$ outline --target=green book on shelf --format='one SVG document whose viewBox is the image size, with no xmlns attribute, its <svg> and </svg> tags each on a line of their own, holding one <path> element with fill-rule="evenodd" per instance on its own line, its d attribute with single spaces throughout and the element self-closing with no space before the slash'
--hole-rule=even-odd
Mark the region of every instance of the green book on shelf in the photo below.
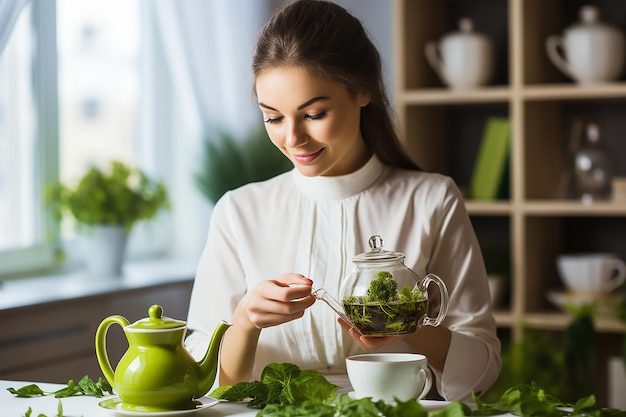
<svg viewBox="0 0 626 417">
<path fill-rule="evenodd" d="M 490 200 L 498 198 L 499 193 L 504 187 L 503 181 L 507 178 L 506 171 L 508 168 L 508 162 L 510 146 L 510 124 L 509 119 L 505 118 L 494 117 L 488 119 L 472 176 L 470 186 L 471 198 L 475 199 Z"/>
</svg>

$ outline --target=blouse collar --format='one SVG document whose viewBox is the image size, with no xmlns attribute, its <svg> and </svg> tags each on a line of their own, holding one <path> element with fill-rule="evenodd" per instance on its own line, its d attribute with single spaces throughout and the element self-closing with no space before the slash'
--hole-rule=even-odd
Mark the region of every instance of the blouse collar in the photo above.
<svg viewBox="0 0 626 417">
<path fill-rule="evenodd" d="M 346 175 L 338 176 L 322 176 L 308 177 L 303 175 L 296 169 L 293 170 L 295 184 L 299 190 L 309 197 L 318 200 L 330 200 L 346 198 L 360 193 L 368 188 L 378 180 L 384 171 L 384 166 L 374 154 L 365 165 L 355 172 Z"/>
</svg>

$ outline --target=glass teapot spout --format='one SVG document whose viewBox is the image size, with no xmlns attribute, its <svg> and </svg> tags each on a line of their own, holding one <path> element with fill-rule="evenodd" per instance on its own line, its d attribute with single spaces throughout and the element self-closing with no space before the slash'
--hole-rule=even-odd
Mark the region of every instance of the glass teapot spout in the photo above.
<svg viewBox="0 0 626 417">
<path fill-rule="evenodd" d="M 321 288 L 319 289 L 312 289 L 311 296 L 312 294 L 315 298 L 324 302 L 333 310 L 346 322 L 358 332 L 358 328 L 356 327 L 345 313 L 342 306 L 337 299 L 330 295 L 326 289 Z"/>
</svg>

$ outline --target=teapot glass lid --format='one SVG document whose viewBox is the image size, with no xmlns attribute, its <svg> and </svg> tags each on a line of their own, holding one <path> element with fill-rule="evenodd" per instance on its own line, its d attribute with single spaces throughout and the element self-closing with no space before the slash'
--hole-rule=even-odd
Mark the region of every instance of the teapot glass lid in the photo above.
<svg viewBox="0 0 626 417">
<path fill-rule="evenodd" d="M 369 238 L 368 243 L 371 249 L 369 252 L 365 252 L 357 255 L 351 260 L 356 263 L 376 262 L 383 261 L 401 261 L 406 257 L 403 253 L 392 251 L 388 251 L 383 249 L 384 242 L 382 237 L 378 235 L 373 235 Z"/>
<path fill-rule="evenodd" d="M 186 326 L 186 322 L 163 316 L 163 308 L 159 305 L 152 305 L 148 311 L 148 317 L 137 321 L 125 328 L 129 330 L 164 330 L 181 328 Z"/>
</svg>

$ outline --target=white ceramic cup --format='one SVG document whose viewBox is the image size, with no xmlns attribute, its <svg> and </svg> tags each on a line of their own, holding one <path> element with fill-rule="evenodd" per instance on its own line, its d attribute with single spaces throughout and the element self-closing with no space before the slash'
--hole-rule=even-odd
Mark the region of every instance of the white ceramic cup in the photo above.
<svg viewBox="0 0 626 417">
<path fill-rule="evenodd" d="M 608 293 L 615 289 L 625 281 L 626 277 L 626 263 L 615 255 L 606 253 L 582 253 L 576 254 L 561 255 L 557 257 L 557 266 L 564 284 L 568 290 L 578 293 L 594 293 L 599 294 Z"/>
<path fill-rule="evenodd" d="M 427 60 L 444 83 L 454 89 L 471 89 L 488 83 L 491 79 L 494 67 L 494 47 L 491 40 L 486 36 L 473 31 L 473 22 L 467 18 L 462 18 L 459 23 L 460 30 L 446 35 L 438 42 L 430 41 L 425 44 L 425 53 Z"/>
<path fill-rule="evenodd" d="M 413 399 L 419 400 L 424 398 L 430 390 L 432 383 L 432 374 L 428 366 L 426 356 L 421 354 L 403 353 L 373 353 L 356 355 L 346 358 L 347 373 L 356 398 L 363 398 L 370 397 L 375 401 L 381 400 L 388 401 L 393 401 L 397 400 L 406 401 Z"/>
<path fill-rule="evenodd" d="M 546 43 L 547 54 L 551 61 L 564 73 L 581 84 L 591 84 L 612 81 L 619 78 L 623 72 L 625 57 L 624 48 L 625 44 L 624 33 L 618 29 L 600 21 L 598 7 L 587 5 L 580 8 L 580 23 L 573 25 L 566 30 L 564 36 L 551 36 L 547 38 Z"/>
</svg>

